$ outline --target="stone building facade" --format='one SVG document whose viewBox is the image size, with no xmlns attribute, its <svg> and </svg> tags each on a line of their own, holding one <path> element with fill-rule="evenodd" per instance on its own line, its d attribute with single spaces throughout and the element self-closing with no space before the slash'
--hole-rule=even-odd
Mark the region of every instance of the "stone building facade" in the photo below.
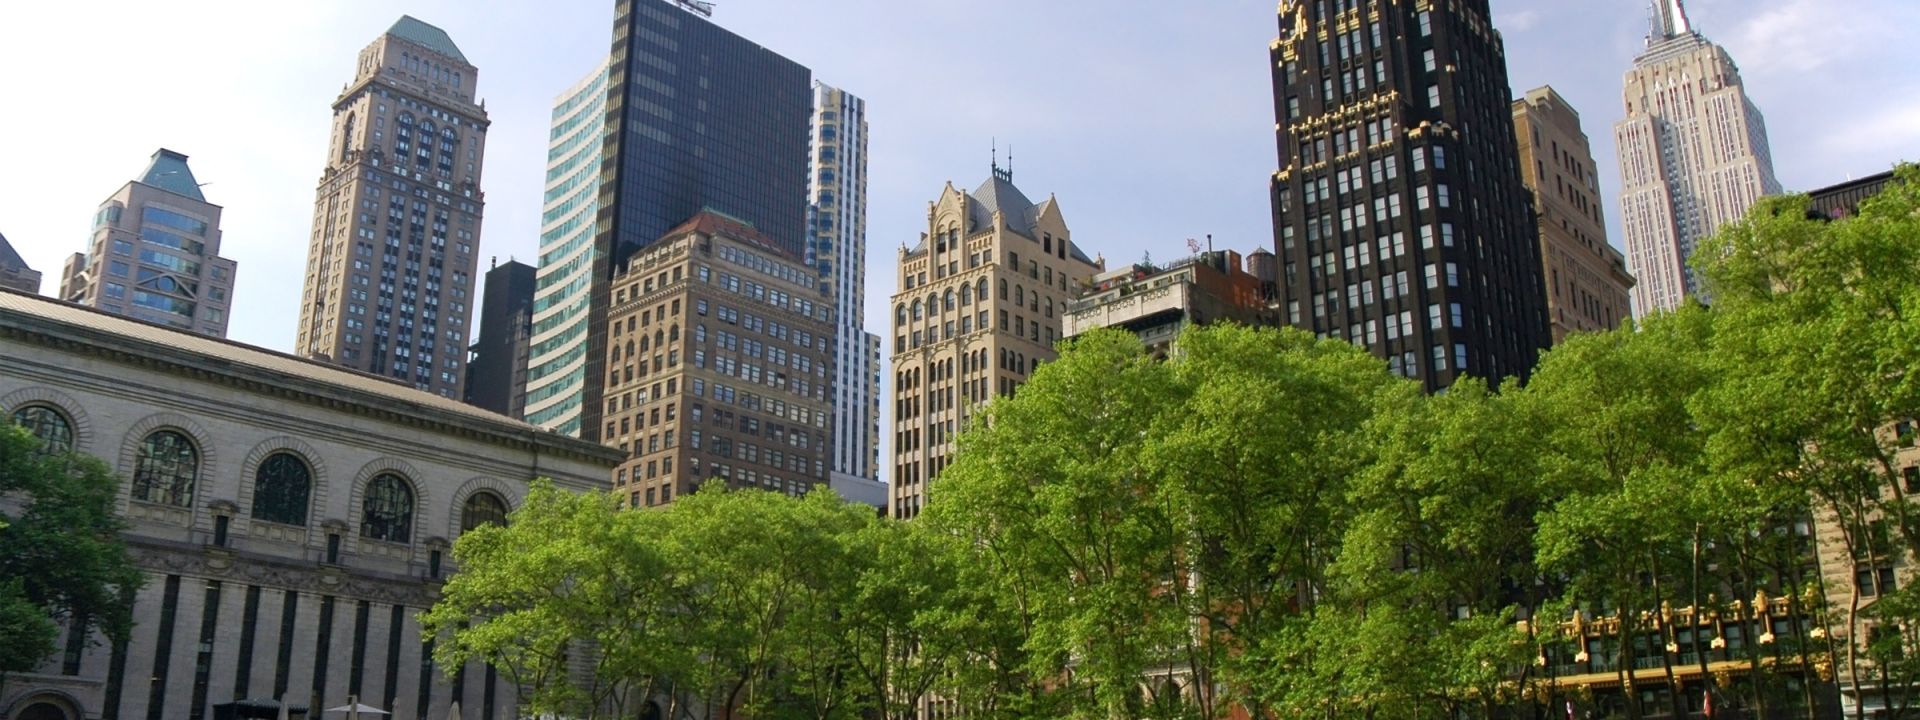
<svg viewBox="0 0 1920 720">
<path fill-rule="evenodd" d="M 600 437 L 626 453 L 628 459 L 615 471 L 613 485 L 632 507 L 658 506 L 714 480 L 732 488 L 753 488 L 799 495 L 827 482 L 833 432 L 829 374 L 832 368 L 833 307 L 818 291 L 823 282 L 804 261 L 742 222 L 710 211 L 701 213 L 634 255 L 614 280 L 609 320 L 605 409 Z"/>
<path fill-rule="evenodd" d="M 135 321 L 56 301 L 0 290 L 0 410 L 53 444 L 102 458 L 124 479 L 117 504 L 130 526 L 124 537 L 147 582 L 133 598 L 135 629 L 124 645 L 67 631 L 62 650 L 29 673 L 8 676 L 0 687 L 0 717 L 72 720 L 205 720 L 214 705 L 241 699 L 276 699 L 316 708 L 341 705 L 351 694 L 402 719 L 441 718 L 457 698 L 467 718 L 516 718 L 516 690 L 501 676 L 478 662 L 450 673 L 434 664 L 415 617 L 434 602 L 443 579 L 453 571 L 449 546 L 466 528 L 503 520 L 538 476 L 577 491 L 604 491 L 616 451 L 533 428 L 460 403 L 326 364 Z"/>
<path fill-rule="evenodd" d="M 334 103 L 329 149 L 316 196 L 295 350 L 300 356 L 322 359 L 454 399 L 462 399 L 484 202 L 481 178 L 489 119 L 483 104 L 476 100 L 477 71 L 443 30 L 408 16 L 404 16 L 358 55 L 354 77 Z"/>
<path fill-rule="evenodd" d="M 1624 255 L 1609 244 L 1600 199 L 1597 170 L 1578 112 L 1549 85 L 1534 89 L 1512 104 L 1521 175 L 1533 196 L 1546 282 L 1548 316 L 1554 344 L 1562 342 L 1571 332 L 1611 330 L 1632 315 L 1629 292 L 1635 281 L 1626 269 Z"/>
<path fill-rule="evenodd" d="M 1087 294 L 1066 304 L 1063 335 L 1070 338 L 1100 328 L 1110 327 L 1131 330 L 1155 356 L 1166 357 L 1185 328 L 1225 320 L 1249 326 L 1278 326 L 1283 323 L 1258 277 L 1235 251 L 1208 251 L 1161 266 L 1135 264 L 1094 276 Z"/>
<path fill-rule="evenodd" d="M 1086 257 L 1074 244 L 1056 199 L 1033 203 L 1012 183 L 1012 172 L 995 167 L 990 178 L 970 194 L 948 184 L 928 209 L 928 231 L 914 248 L 899 250 L 899 289 L 892 298 L 892 470 L 888 511 L 896 519 L 911 519 L 925 506 L 929 485 L 951 461 L 955 440 L 976 407 L 996 396 L 1011 395 L 1041 363 L 1055 358 L 1068 302 L 1082 294 L 1090 277 L 1104 269 L 1103 263 Z"/>
</svg>

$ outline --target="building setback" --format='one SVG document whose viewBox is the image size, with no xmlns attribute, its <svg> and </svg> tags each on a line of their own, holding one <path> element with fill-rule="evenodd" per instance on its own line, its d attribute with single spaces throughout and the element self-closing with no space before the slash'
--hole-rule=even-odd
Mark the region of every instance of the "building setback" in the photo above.
<svg viewBox="0 0 1920 720">
<path fill-rule="evenodd" d="M 480 184 L 488 120 L 485 108 L 474 99 L 478 73 L 444 31 L 406 15 L 359 54 L 354 79 L 334 102 L 328 155 L 317 192 L 295 353 L 381 376 L 452 399 L 463 397 L 468 333 L 484 202 Z"/>
<path fill-rule="evenodd" d="M 457 700 L 466 718 L 510 720 L 519 716 L 517 690 L 507 677 L 476 661 L 454 671 L 435 663 L 418 621 L 455 567 L 449 547 L 464 531 L 504 521 L 537 476 L 577 492 L 604 491 L 617 451 L 537 429 L 451 400 L 324 363 L 140 322 L 57 301 L 0 290 L 0 412 L 53 446 L 103 459 L 121 479 L 115 506 L 128 525 L 122 536 L 146 582 L 132 598 L 134 627 L 125 645 L 63 629 L 58 650 L 33 669 L 0 680 L 0 705 L 10 717 L 55 720 L 170 718 L 208 720 L 215 706 L 242 699 L 278 699 L 315 709 L 345 704 L 350 694 L 403 720 L 439 720 Z"/>
<path fill-rule="evenodd" d="M 877 481 L 878 467 L 879 396 L 877 354 L 869 351 L 878 345 L 878 336 L 865 331 L 866 185 L 867 124 L 863 99 L 816 81 L 813 90 L 814 119 L 812 125 L 809 220 L 813 235 L 807 247 L 808 261 L 828 284 L 836 318 L 833 352 L 832 390 L 835 433 L 830 470 L 835 482 L 855 485 L 854 479 Z"/>
<path fill-rule="evenodd" d="M 1652 26 L 1646 48 L 1626 75 L 1623 94 L 1626 116 L 1614 126 L 1621 173 L 1622 218 L 1628 266 L 1637 282 L 1632 291 L 1634 316 L 1677 308 L 1686 297 L 1698 295 L 1702 288 L 1686 262 L 1701 240 L 1713 234 L 1723 225 L 1740 219 L 1760 197 L 1782 192 L 1773 170 L 1763 116 L 1746 94 L 1737 66 L 1725 49 L 1707 40 L 1690 25 L 1682 0 L 1658 0 L 1652 4 Z"/>
<path fill-rule="evenodd" d="M 704 211 L 631 257 L 613 283 L 614 304 L 610 312 L 603 441 L 626 452 L 628 459 L 614 472 L 613 487 L 633 508 L 662 505 L 709 482 L 800 495 L 827 481 L 831 434 L 830 375 L 834 326 L 831 304 L 817 300 L 822 282 L 802 258 L 739 220 Z"/>
<path fill-rule="evenodd" d="M 521 418 L 526 391 L 536 272 L 534 267 L 511 260 L 503 265 L 496 265 L 487 272 L 475 344 L 471 347 L 472 356 L 468 365 L 464 399 L 467 403 L 516 419 Z"/>
<path fill-rule="evenodd" d="M 1279 7 L 1280 34 L 1271 45 L 1280 168 L 1271 180 L 1280 297 L 1288 323 L 1326 337 L 1344 338 L 1386 360 L 1393 372 L 1420 380 L 1430 392 L 1446 388 L 1462 376 L 1526 378 L 1548 337 L 1541 263 L 1527 194 L 1516 163 L 1503 45 L 1484 0 L 1442 4 L 1408 0 L 1311 2 L 1284 0 Z"/>
<path fill-rule="evenodd" d="M 1553 342 L 1558 345 L 1570 332 L 1611 330 L 1631 315 L 1629 291 L 1634 281 L 1626 269 L 1624 256 L 1609 244 L 1599 197 L 1598 176 L 1578 112 L 1549 85 L 1530 91 L 1512 106 L 1522 179 L 1532 193 L 1546 278 L 1548 310 Z"/>
<path fill-rule="evenodd" d="M 596 253 L 595 234 L 606 118 L 607 68 L 605 62 L 557 99 L 553 109 L 544 189 L 540 250 L 533 309 L 533 327 L 523 414 L 528 423 L 577 437 L 581 436 L 582 404 L 586 391 L 587 344 Z"/>
<path fill-rule="evenodd" d="M 928 229 L 915 247 L 899 250 L 899 291 L 892 297 L 893 463 L 888 511 L 896 519 L 915 518 L 926 504 L 928 487 L 951 462 L 955 437 L 971 418 L 974 408 L 996 396 L 1011 395 L 1043 361 L 1053 360 L 1068 303 L 1083 291 L 1087 280 L 1105 267 L 1076 248 L 1055 198 L 1035 204 L 1013 185 L 1011 172 L 995 167 L 990 178 L 970 194 L 947 184 L 927 211 Z"/>
<path fill-rule="evenodd" d="M 147 169 L 104 201 L 94 215 L 92 235 L 87 251 L 70 256 L 64 268 L 59 298 L 119 315 L 217 337 L 226 336 L 236 269 L 235 262 L 219 255 L 221 207 L 208 203 L 187 163 L 187 155 L 161 148 L 154 154 Z"/>
<path fill-rule="evenodd" d="M 718 211 L 749 226 L 793 257 L 803 258 L 807 242 L 808 128 L 811 112 L 811 75 L 808 69 L 664 0 L 617 0 L 609 69 L 606 131 L 599 192 L 585 380 L 581 402 L 583 437 L 599 439 L 609 343 L 607 318 L 613 299 L 612 281 L 633 254 L 705 210 Z M 822 289 L 810 300 L 827 301 Z"/>
<path fill-rule="evenodd" d="M 0 234 L 0 288 L 11 289 L 31 294 L 38 294 L 41 282 L 41 274 L 29 267 L 4 236 Z"/>
<path fill-rule="evenodd" d="M 1273 311 L 1255 265 L 1257 259 L 1271 264 L 1271 254 L 1260 250 L 1244 263 L 1237 251 L 1208 251 L 1162 266 L 1135 264 L 1095 275 L 1086 294 L 1067 303 L 1063 319 L 1063 336 L 1071 338 L 1099 328 L 1120 328 L 1136 333 L 1152 354 L 1164 358 L 1172 351 L 1173 343 L 1185 328 L 1224 320 L 1250 326 L 1279 326 L 1279 315 Z"/>
</svg>

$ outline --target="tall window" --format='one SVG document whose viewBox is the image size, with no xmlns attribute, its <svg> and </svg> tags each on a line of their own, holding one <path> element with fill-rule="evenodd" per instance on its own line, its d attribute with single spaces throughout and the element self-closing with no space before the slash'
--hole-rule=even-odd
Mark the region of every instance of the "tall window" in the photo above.
<svg viewBox="0 0 1920 720">
<path fill-rule="evenodd" d="M 463 507 L 461 529 L 462 533 L 484 525 L 506 526 L 508 512 L 505 502 L 496 495 L 488 492 L 476 492 L 467 499 Z"/>
<path fill-rule="evenodd" d="M 47 405 L 30 405 L 13 412 L 12 420 L 43 442 L 42 453 L 61 453 L 73 450 L 73 432 L 71 423 L 57 410 Z"/>
<path fill-rule="evenodd" d="M 411 521 L 413 513 L 414 496 L 406 480 L 395 474 L 385 473 L 377 476 L 368 483 L 363 506 L 362 537 L 389 542 L 408 543 L 411 539 Z"/>
<path fill-rule="evenodd" d="M 255 519 L 290 525 L 306 525 L 311 483 L 311 472 L 307 464 L 293 454 L 281 452 L 271 455 L 262 462 L 256 472 L 252 512 Z"/>
<path fill-rule="evenodd" d="M 162 430 L 150 434 L 142 441 L 134 472 L 132 489 L 134 498 L 143 501 L 186 507 L 191 505 L 198 469 L 198 452 L 190 440 L 177 431 Z"/>
</svg>

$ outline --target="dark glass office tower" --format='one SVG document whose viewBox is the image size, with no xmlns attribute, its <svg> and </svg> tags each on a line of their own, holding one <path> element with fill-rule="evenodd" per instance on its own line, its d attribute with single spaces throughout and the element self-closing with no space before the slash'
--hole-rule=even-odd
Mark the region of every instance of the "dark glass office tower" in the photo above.
<svg viewBox="0 0 1920 720">
<path fill-rule="evenodd" d="M 464 402 L 516 419 L 521 417 L 525 404 L 536 273 L 533 266 L 511 260 L 504 265 L 496 264 L 486 273 L 476 339 L 470 348 L 471 358 L 467 366 Z"/>
<path fill-rule="evenodd" d="M 1430 391 L 1449 387 L 1461 374 L 1490 378 L 1527 376 L 1549 337 L 1537 237 L 1528 193 L 1518 172 L 1503 43 L 1491 24 L 1488 0 L 1434 3 L 1393 0 L 1284 0 L 1279 7 L 1279 36 L 1271 45 L 1279 165 L 1271 183 L 1282 300 L 1289 324 L 1366 347 L 1400 374 L 1420 379 Z"/>
<path fill-rule="evenodd" d="M 748 224 L 797 256 L 803 254 L 807 236 L 808 143 L 811 114 L 811 74 L 807 68 L 665 0 L 617 0 L 609 71 L 606 146 L 603 155 L 587 354 L 587 381 L 582 406 L 582 437 L 598 440 L 605 381 L 606 320 L 611 291 L 608 281 L 629 256 L 705 209 Z"/>
</svg>

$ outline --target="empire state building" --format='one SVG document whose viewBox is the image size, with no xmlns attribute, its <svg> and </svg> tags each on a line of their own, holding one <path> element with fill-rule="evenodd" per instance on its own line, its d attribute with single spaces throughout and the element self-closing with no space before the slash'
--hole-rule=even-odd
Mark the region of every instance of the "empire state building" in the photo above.
<svg viewBox="0 0 1920 720">
<path fill-rule="evenodd" d="M 1680 306 L 1685 298 L 1702 294 L 1696 276 L 1685 263 L 1700 241 L 1743 215 L 1761 197 L 1782 190 L 1774 174 L 1762 113 L 1746 94 L 1737 66 L 1724 48 L 1709 41 L 1691 26 L 1682 0 L 1655 0 L 1647 46 L 1625 77 L 1623 97 L 1627 114 L 1615 127 L 1622 181 L 1622 216 L 1629 269 L 1637 280 L 1631 294 L 1635 317 Z"/>
</svg>

